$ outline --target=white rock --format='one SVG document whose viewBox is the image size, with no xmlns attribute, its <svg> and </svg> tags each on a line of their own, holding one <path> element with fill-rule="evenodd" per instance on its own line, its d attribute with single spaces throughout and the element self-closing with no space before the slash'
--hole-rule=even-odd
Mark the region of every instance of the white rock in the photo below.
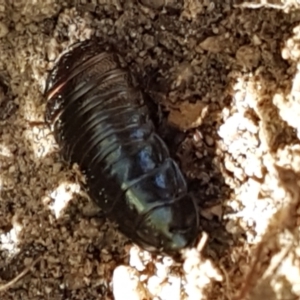
<svg viewBox="0 0 300 300">
<path fill-rule="evenodd" d="M 145 266 L 142 261 L 139 255 L 140 253 L 140 249 L 137 247 L 132 247 L 130 250 L 130 260 L 129 262 L 130 266 L 134 267 L 135 268 L 139 271 L 141 271 L 145 270 Z"/>
<path fill-rule="evenodd" d="M 115 300 L 121 300 L 128 299 L 132 300 L 149 299 L 149 297 L 147 297 L 147 293 L 143 285 L 140 281 L 138 272 L 133 268 L 126 266 L 119 266 L 114 270 L 113 277 L 113 294 Z"/>
</svg>

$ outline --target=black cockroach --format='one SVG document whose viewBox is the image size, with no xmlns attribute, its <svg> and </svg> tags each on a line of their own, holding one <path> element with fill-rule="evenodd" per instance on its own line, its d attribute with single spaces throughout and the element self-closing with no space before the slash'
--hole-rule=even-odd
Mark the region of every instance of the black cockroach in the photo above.
<svg viewBox="0 0 300 300">
<path fill-rule="evenodd" d="M 138 88 L 134 77 L 126 68 L 122 67 L 122 58 L 114 51 L 106 50 L 100 42 L 93 40 L 78 43 L 71 51 L 63 55 L 51 72 L 47 82 L 46 91 L 47 103 L 45 119 L 54 132 L 55 139 L 61 147 L 63 157 L 70 163 L 77 163 L 81 171 L 85 175 L 87 192 L 109 218 L 119 224 L 119 230 L 137 244 L 148 251 L 170 253 L 181 249 L 191 244 L 197 236 L 198 222 L 197 208 L 193 200 L 187 192 L 187 184 L 177 164 L 170 156 L 166 145 L 156 132 L 153 123 L 149 117 L 149 112 L 144 93 Z"/>
</svg>

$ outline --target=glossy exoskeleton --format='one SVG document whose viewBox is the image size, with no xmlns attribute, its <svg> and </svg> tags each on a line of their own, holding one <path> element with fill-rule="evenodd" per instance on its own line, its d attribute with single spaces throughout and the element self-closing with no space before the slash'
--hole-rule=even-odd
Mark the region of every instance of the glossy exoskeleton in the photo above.
<svg viewBox="0 0 300 300">
<path fill-rule="evenodd" d="M 170 156 L 166 144 L 155 132 L 153 123 L 149 118 L 149 111 L 143 93 L 138 89 L 133 76 L 128 70 L 122 67 L 122 59 L 116 52 L 104 49 L 100 42 L 90 40 L 75 45 L 73 49 L 62 56 L 48 78 L 46 90 L 47 101 L 46 120 L 53 130 L 56 141 L 60 145 L 63 157 L 70 163 L 77 163 L 81 171 L 85 175 L 87 192 L 90 196 L 102 209 L 107 216 L 119 225 L 119 230 L 137 244 L 149 251 L 168 253 L 179 250 L 191 244 L 197 236 L 198 222 L 197 206 L 187 192 L 186 182 L 177 164 Z"/>
</svg>

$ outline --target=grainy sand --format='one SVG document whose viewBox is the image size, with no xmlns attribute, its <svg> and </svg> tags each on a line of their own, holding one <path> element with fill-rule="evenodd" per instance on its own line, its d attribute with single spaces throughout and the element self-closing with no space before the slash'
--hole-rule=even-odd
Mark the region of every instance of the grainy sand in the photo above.
<svg viewBox="0 0 300 300">
<path fill-rule="evenodd" d="M 129 1 L 115 0 L 67 1 L 50 0 L 12 1 L 0 0 L 0 285 L 0 299 L 54 299 L 178 300 L 289 299 L 300 299 L 300 245 L 299 240 L 300 210 L 299 206 L 300 184 L 300 64 L 300 6 L 296 0 L 250 2 L 232 1 L 182 0 L 184 2 L 156 0 Z M 169 112 L 169 122 L 185 130 L 185 138 L 177 152 L 177 157 L 190 183 L 191 191 L 198 202 L 201 216 L 201 227 L 197 248 L 186 251 L 181 262 L 174 262 L 170 257 L 155 257 L 137 247 L 120 235 L 113 225 L 105 220 L 91 215 L 95 209 L 80 189 L 78 172 L 65 165 L 51 133 L 44 123 L 45 100 L 43 93 L 48 72 L 63 52 L 75 42 L 91 38 L 96 36 L 117 47 L 134 73 L 146 83 L 144 87 L 156 102 Z"/>
</svg>

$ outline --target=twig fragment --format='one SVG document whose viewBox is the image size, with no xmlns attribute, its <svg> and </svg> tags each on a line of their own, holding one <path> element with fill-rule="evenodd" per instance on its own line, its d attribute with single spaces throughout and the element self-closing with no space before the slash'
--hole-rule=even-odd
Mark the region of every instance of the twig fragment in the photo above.
<svg viewBox="0 0 300 300">
<path fill-rule="evenodd" d="M 0 292 L 2 292 L 10 288 L 16 283 L 29 272 L 32 267 L 41 260 L 42 256 L 41 256 L 36 259 L 27 267 L 19 274 L 14 278 L 8 282 L 2 285 L 0 285 Z"/>
</svg>

